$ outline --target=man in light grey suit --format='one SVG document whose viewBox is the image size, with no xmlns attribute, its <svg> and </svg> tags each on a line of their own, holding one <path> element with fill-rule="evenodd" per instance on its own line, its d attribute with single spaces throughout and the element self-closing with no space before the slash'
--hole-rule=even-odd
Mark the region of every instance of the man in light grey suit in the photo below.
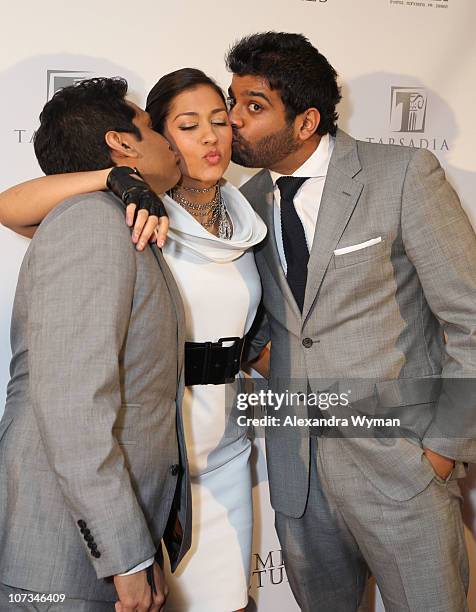
<svg viewBox="0 0 476 612">
<path fill-rule="evenodd" d="M 324 381 L 355 380 L 357 393 L 351 399 L 352 408 L 366 414 L 402 416 L 402 428 L 386 434 L 338 431 L 324 426 L 316 414 L 304 427 L 269 427 L 266 432 L 270 493 L 290 584 L 301 609 L 314 612 L 351 612 L 360 606 L 369 569 L 375 575 L 387 611 L 460 612 L 467 609 L 468 568 L 461 512 L 461 497 L 456 479 L 466 473 L 464 463 L 476 461 L 473 379 L 476 375 L 476 237 L 436 158 L 428 151 L 358 142 L 336 127 L 335 106 L 341 98 L 333 67 L 302 35 L 270 32 L 244 38 L 233 46 L 226 59 L 229 70 L 234 73 L 230 89 L 231 121 L 234 129 L 233 160 L 244 166 L 265 168 L 243 186 L 242 191 L 269 226 L 268 238 L 255 251 L 263 286 L 264 317 L 251 342 L 248 357 L 252 358 L 271 339 L 270 387 L 274 392 L 297 391 L 316 394 L 326 388 Z M 457 398 L 461 387 L 458 377 L 464 378 L 469 393 Z M 298 408 L 288 407 L 290 417 L 299 414 Z"/>
<path fill-rule="evenodd" d="M 173 569 L 190 546 L 190 496 L 180 406 L 183 389 L 184 312 L 178 289 L 160 251 L 154 245 L 140 254 L 132 243 L 121 201 L 110 193 L 95 192 L 64 201 L 42 221 L 28 249 L 21 268 L 14 304 L 11 333 L 13 356 L 5 411 L 0 424 L 0 610 L 52 610 L 76 612 L 116 610 L 130 612 L 162 609 L 166 589 L 161 571 L 161 540 L 167 545 Z M 164 138 L 151 129 L 149 115 L 125 99 L 127 84 L 123 79 L 93 79 L 59 91 L 44 108 L 34 146 L 41 167 L 47 174 L 106 168 L 113 166 L 135 166 L 159 194 L 179 180 L 177 158 Z"/>
</svg>

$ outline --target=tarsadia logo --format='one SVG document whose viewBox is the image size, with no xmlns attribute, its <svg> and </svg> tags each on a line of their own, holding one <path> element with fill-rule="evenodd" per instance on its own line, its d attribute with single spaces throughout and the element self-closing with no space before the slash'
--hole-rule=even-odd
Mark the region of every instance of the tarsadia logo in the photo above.
<svg viewBox="0 0 476 612">
<path fill-rule="evenodd" d="M 82 80 L 89 78 L 92 73 L 84 71 L 62 70 L 47 70 L 47 100 L 50 100 L 57 91 L 65 87 L 73 85 Z"/>
<path fill-rule="evenodd" d="M 427 103 L 427 93 L 423 88 L 392 87 L 391 92 L 390 123 L 390 130 L 394 132 L 406 132 L 419 133 L 424 132 L 425 126 Z"/>
<path fill-rule="evenodd" d="M 425 148 L 434 151 L 449 151 L 449 146 L 445 136 L 432 134 L 428 129 L 427 122 L 428 94 L 426 89 L 421 87 L 399 87 L 393 86 L 391 90 L 391 99 L 390 110 L 389 131 L 400 135 L 370 136 L 364 137 L 367 142 Z"/>
</svg>

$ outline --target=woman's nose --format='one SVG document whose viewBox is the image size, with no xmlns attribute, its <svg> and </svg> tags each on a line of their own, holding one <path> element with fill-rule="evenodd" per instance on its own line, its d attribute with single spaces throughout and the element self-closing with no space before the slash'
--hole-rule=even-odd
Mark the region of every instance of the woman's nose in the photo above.
<svg viewBox="0 0 476 612">
<path fill-rule="evenodd" d="M 212 143 L 212 144 L 216 143 L 218 139 L 216 134 L 212 127 L 210 127 L 203 135 L 202 139 L 204 143 L 208 144 Z"/>
</svg>

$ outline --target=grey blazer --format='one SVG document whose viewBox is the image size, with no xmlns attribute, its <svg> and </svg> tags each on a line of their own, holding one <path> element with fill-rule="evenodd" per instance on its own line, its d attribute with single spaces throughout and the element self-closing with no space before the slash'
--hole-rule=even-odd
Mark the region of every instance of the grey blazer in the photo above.
<svg viewBox="0 0 476 612">
<path fill-rule="evenodd" d="M 97 192 L 66 200 L 47 216 L 33 238 L 22 264 L 14 304 L 11 331 L 12 359 L 5 411 L 0 424 L 0 583 L 44 593 L 59 592 L 73 598 L 110 601 L 117 599 L 111 576 L 128 570 L 157 553 L 163 537 L 169 546 L 173 568 L 190 546 L 190 494 L 182 422 L 184 315 L 178 288 L 160 252 L 154 246 L 139 254 L 132 244 L 120 201 L 110 194 Z M 182 543 L 169 540 L 167 522 L 178 510 L 184 531 Z"/>
<path fill-rule="evenodd" d="M 262 279 L 265 317 L 252 338 L 248 357 L 252 357 L 271 339 L 270 387 L 274 390 L 319 391 L 322 380 L 359 379 L 361 392 L 352 398 L 371 411 L 390 409 L 411 414 L 408 434 L 394 439 L 356 438 L 331 441 L 335 452 L 350 452 L 354 461 L 381 491 L 397 499 L 409 499 L 425 488 L 434 475 L 430 464 L 422 459 L 422 445 L 463 462 L 476 462 L 474 378 L 476 374 L 476 237 L 457 197 L 434 155 L 425 150 L 358 142 L 339 129 L 327 175 L 308 266 L 308 276 L 303 313 L 299 311 L 282 270 L 275 240 L 273 213 L 273 184 L 268 170 L 261 171 L 242 187 L 242 191 L 269 226 L 267 237 L 256 249 L 256 261 Z M 291 516 L 303 515 L 308 491 L 309 437 L 303 428 L 267 428 L 267 450 L 271 497 L 275 509 Z M 468 392 L 457 398 L 461 387 L 438 378 L 467 377 Z M 380 242 L 340 255 L 333 251 L 380 238 Z"/>
</svg>

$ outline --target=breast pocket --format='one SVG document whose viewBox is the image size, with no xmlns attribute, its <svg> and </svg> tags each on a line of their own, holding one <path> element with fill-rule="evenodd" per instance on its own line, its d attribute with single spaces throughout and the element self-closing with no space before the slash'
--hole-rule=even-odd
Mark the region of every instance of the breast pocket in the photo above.
<svg viewBox="0 0 476 612">
<path fill-rule="evenodd" d="M 364 262 L 369 262 L 373 260 L 378 260 L 386 255 L 388 245 L 385 239 L 379 242 L 379 243 L 368 246 L 364 246 L 361 248 L 345 253 L 333 253 L 333 264 L 336 269 L 355 265 Z"/>
</svg>

